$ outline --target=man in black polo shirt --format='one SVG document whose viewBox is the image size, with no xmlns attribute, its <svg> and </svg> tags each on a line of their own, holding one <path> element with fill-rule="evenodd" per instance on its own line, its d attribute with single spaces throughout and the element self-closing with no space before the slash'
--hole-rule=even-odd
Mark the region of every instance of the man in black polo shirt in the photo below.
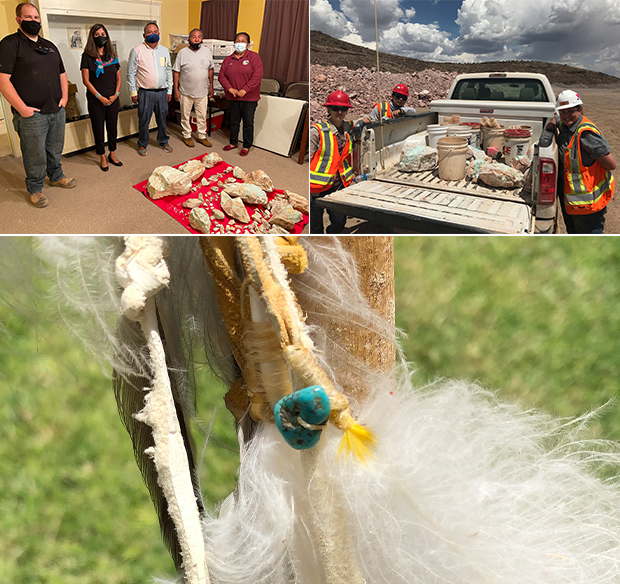
<svg viewBox="0 0 620 584">
<path fill-rule="evenodd" d="M 17 32 L 6 37 L 0 41 L 0 91 L 12 107 L 14 126 L 20 138 L 20 143 L 26 175 L 26 185 L 32 204 L 40 208 L 48 205 L 47 197 L 42 192 L 46 174 L 49 178 L 50 185 L 73 189 L 76 185 L 75 180 L 64 176 L 60 160 L 64 144 L 65 128 L 65 107 L 68 97 L 68 81 L 60 54 L 54 44 L 38 36 L 40 29 L 40 17 L 36 7 L 28 3 L 22 3 L 16 7 L 16 18 L 19 28 Z"/>
</svg>

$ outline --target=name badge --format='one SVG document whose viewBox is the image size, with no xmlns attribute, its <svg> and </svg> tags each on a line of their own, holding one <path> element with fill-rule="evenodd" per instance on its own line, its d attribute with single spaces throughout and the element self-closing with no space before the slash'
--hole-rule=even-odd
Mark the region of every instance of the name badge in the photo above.
<svg viewBox="0 0 620 584">
<path fill-rule="evenodd" d="M 245 60 L 241 63 L 244 65 L 245 65 L 249 64 L 249 60 Z"/>
<path fill-rule="evenodd" d="M 167 58 L 165 57 L 160 57 L 160 64 L 162 67 L 166 67 L 167 65 Z"/>
</svg>

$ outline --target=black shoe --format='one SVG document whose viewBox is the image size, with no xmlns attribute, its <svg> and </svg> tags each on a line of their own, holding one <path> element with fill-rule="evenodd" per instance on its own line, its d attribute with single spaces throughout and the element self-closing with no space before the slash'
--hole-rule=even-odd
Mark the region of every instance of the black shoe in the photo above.
<svg viewBox="0 0 620 584">
<path fill-rule="evenodd" d="M 109 163 L 115 166 L 119 167 L 123 166 L 123 163 L 119 161 L 117 162 L 113 161 L 108 154 L 108 159 Z"/>
<path fill-rule="evenodd" d="M 105 167 L 100 164 L 100 167 L 102 171 L 107 172 L 109 170 L 109 166 L 107 166 Z"/>
</svg>

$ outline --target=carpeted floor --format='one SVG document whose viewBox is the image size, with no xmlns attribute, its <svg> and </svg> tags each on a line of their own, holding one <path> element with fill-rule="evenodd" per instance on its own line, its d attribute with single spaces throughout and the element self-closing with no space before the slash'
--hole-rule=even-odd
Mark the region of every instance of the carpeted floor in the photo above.
<svg viewBox="0 0 620 584">
<path fill-rule="evenodd" d="M 246 173 L 261 168 L 271 177 L 276 187 L 309 196 L 309 166 L 307 158 L 301 166 L 297 162 L 298 153 L 288 158 L 253 147 L 247 157 L 240 157 L 237 150 L 224 153 L 223 148 L 228 142 L 227 130 L 219 130 L 211 134 L 212 149 L 196 143 L 194 148 L 187 147 L 181 140 L 181 128 L 170 122 L 168 129 L 173 153 L 166 153 L 158 147 L 153 130 L 146 157 L 138 156 L 135 137 L 118 143 L 117 156 L 125 165 L 120 168 L 110 165 L 110 170 L 104 173 L 99 168 L 99 159 L 94 150 L 61 159 L 65 176 L 73 177 L 79 185 L 73 189 L 63 189 L 46 185 L 43 191 L 51 202 L 47 208 L 39 209 L 30 204 L 24 181 L 25 177 L 21 158 L 6 156 L 0 158 L 0 234 L 128 234 L 133 233 L 188 234 L 187 230 L 131 186 L 148 178 L 155 167 L 163 165 L 175 165 L 201 154 L 216 150 L 228 164 L 240 166 Z"/>
</svg>

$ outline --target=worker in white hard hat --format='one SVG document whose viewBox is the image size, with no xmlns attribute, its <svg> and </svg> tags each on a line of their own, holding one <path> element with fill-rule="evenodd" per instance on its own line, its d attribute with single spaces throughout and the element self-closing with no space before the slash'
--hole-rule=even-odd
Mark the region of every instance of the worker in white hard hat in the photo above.
<svg viewBox="0 0 620 584">
<path fill-rule="evenodd" d="M 566 89 L 558 95 L 556 106 L 557 115 L 546 125 L 546 129 L 553 132 L 558 146 L 558 178 L 558 195 L 568 233 L 581 233 L 602 234 L 604 230 L 606 207 L 614 194 L 614 179 L 611 173 L 616 167 L 616 162 L 610 151 L 610 146 L 596 125 L 583 115 L 583 102 L 576 92 Z"/>
</svg>

